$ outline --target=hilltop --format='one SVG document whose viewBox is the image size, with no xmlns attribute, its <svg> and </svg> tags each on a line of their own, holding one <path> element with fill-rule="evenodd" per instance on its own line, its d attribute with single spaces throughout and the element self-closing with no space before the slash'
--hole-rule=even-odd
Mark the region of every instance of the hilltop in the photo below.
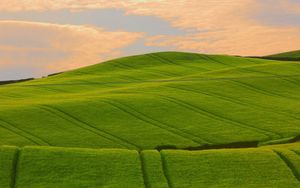
<svg viewBox="0 0 300 188">
<path fill-rule="evenodd" d="M 282 53 L 266 56 L 263 58 L 269 59 L 280 60 L 295 61 L 300 61 L 300 50 L 296 50 L 298 51 L 294 51 Z"/>
</svg>

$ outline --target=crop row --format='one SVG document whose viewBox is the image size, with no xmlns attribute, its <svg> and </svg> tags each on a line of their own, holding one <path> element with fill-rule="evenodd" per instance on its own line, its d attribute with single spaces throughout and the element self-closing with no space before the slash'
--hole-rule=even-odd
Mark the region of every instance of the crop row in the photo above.
<svg viewBox="0 0 300 188">
<path fill-rule="evenodd" d="M 139 152 L 134 150 L 116 149 L 72 149 L 56 147 L 25 147 L 21 148 L 4 146 L 0 148 L 0 188 L 7 188 L 14 187 L 23 188 L 32 187 L 36 188 L 53 187 L 60 188 L 75 187 L 155 187 L 255 187 L 259 186 L 264 187 L 300 187 L 300 144 L 291 144 L 284 146 L 271 146 L 249 149 L 229 149 L 194 151 L 172 150 L 163 150 L 159 152 L 154 150 L 146 150 Z"/>
</svg>

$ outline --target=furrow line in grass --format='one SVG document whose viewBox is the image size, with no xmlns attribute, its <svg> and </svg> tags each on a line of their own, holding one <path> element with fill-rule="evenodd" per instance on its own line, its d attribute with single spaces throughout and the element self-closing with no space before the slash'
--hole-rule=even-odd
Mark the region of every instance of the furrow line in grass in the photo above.
<svg viewBox="0 0 300 188">
<path fill-rule="evenodd" d="M 150 121 L 160 125 L 166 128 L 162 128 L 164 130 L 166 130 L 168 127 L 167 131 L 169 131 L 168 129 L 172 129 L 173 130 L 174 128 L 175 133 L 172 133 L 177 135 L 179 130 L 179 133 L 181 134 L 185 134 L 185 136 L 182 135 L 178 135 L 184 138 L 187 138 L 184 136 L 192 137 L 190 136 L 194 137 L 194 140 L 191 140 L 197 143 L 199 143 L 199 141 L 204 144 L 204 143 L 208 144 L 212 144 L 212 142 L 208 140 L 202 138 L 196 135 L 175 127 L 160 121 L 153 118 L 135 109 L 134 108 L 119 102 L 118 102 L 119 104 L 124 106 L 125 108 L 130 109 L 136 113 L 137 113 L 140 118 L 140 116 L 144 117 Z M 162 127 L 158 127 L 160 128 Z"/>
<path fill-rule="evenodd" d="M 267 91 L 265 90 L 254 86 L 240 81 L 234 80 L 230 80 L 230 81 L 235 83 L 245 88 L 249 88 L 248 89 L 256 92 L 259 93 L 270 96 L 283 98 L 285 99 L 300 100 L 300 98 L 299 98 L 288 96 L 281 95 L 270 91 Z"/>
<path fill-rule="evenodd" d="M 230 123 L 239 127 L 243 127 L 248 129 L 262 134 L 266 136 L 271 139 L 276 138 L 281 138 L 282 136 L 277 133 L 271 132 L 270 131 L 259 128 L 234 120 L 228 118 L 220 115 L 203 109 L 183 101 L 169 97 L 160 95 L 162 97 L 171 102 L 189 109 L 195 112 L 199 113 L 208 117 L 212 119 L 217 120 L 222 122 L 226 121 L 226 122 Z"/>
<path fill-rule="evenodd" d="M 131 66 L 127 64 L 124 64 L 118 61 L 113 61 L 116 62 L 120 65 L 126 67 L 130 68 L 128 69 L 131 70 L 129 69 L 134 70 L 139 72 L 143 72 L 141 70 L 136 68 L 136 67 Z M 161 71 L 155 70 L 155 72 L 154 72 L 152 71 L 154 70 L 150 71 L 151 72 L 155 74 L 157 74 L 156 72 L 160 72 L 158 73 L 161 74 L 165 76 L 171 77 L 178 76 L 178 75 L 168 73 Z M 146 70 L 148 71 L 150 70 Z"/>
<path fill-rule="evenodd" d="M 68 93 L 72 93 L 71 92 L 64 90 L 51 87 L 53 88 L 46 87 L 48 86 L 45 87 L 38 85 L 39 88 L 45 89 L 49 91 L 56 92 Z"/>
<path fill-rule="evenodd" d="M 178 66 L 179 65 L 169 61 L 164 61 L 160 58 L 157 56 L 153 54 L 147 54 L 147 56 L 151 58 L 159 61 L 163 63 L 166 63 L 170 65 L 174 65 Z"/>
<path fill-rule="evenodd" d="M 166 63 L 170 65 L 176 65 L 179 66 L 177 64 L 163 61 L 156 56 L 155 56 L 152 54 L 147 54 L 147 56 L 155 60 L 158 60 L 159 62 Z M 163 71 L 155 70 L 156 71 L 169 76 L 171 77 L 175 77 L 179 76 L 179 75 L 172 73 Z"/>
<path fill-rule="evenodd" d="M 115 60 L 113 62 L 113 66 L 119 68 L 121 68 L 123 71 L 124 69 L 127 70 L 134 69 L 132 67 L 122 64 L 119 62 Z"/>
<path fill-rule="evenodd" d="M 174 65 L 175 65 L 186 68 L 191 69 L 196 69 L 201 70 L 203 71 L 203 68 L 193 66 L 189 65 L 187 65 L 184 63 L 176 63 L 173 61 L 169 59 L 164 57 L 157 54 L 152 54 L 152 55 L 162 62 L 168 62 Z M 205 69 L 204 70 L 205 70 L 204 73 L 206 70 L 206 72 L 209 70 Z"/>
<path fill-rule="evenodd" d="M 251 62 L 255 64 L 261 64 L 261 62 L 255 61 L 257 60 L 246 58 L 246 57 L 242 59 L 249 61 L 247 62 Z M 265 64 L 267 63 L 265 62 L 264 62 Z"/>
<path fill-rule="evenodd" d="M 141 165 L 141 169 L 144 182 L 144 184 L 145 188 L 149 188 L 150 186 L 149 181 L 147 177 L 146 167 L 145 164 L 146 166 L 145 161 L 143 155 L 144 154 L 140 151 L 138 151 L 139 156 Z"/>
<path fill-rule="evenodd" d="M 295 178 L 299 181 L 300 181 L 300 175 L 297 171 L 293 163 L 283 154 L 281 152 L 274 149 L 273 148 L 274 153 L 278 154 L 277 155 L 285 164 L 291 171 Z"/>
<path fill-rule="evenodd" d="M 147 71 L 148 74 L 150 72 L 152 74 L 158 74 L 169 77 L 179 76 L 175 74 L 171 74 L 167 72 L 156 70 L 143 69 Z M 137 72 L 142 72 L 141 70 L 136 68 L 132 66 L 130 66 L 126 64 L 126 65 L 122 63 L 115 61 L 116 62 L 122 65 L 123 66 L 125 66 L 132 70 L 139 71 Z"/>
<path fill-rule="evenodd" d="M 93 133 L 105 138 L 109 140 L 125 147 L 129 149 L 133 148 L 137 149 L 141 149 L 136 145 L 124 139 L 111 134 L 111 133 L 108 132 L 98 128 L 68 113 L 56 107 L 51 106 L 47 105 L 43 105 L 56 111 L 71 119 L 72 119 L 72 121 L 75 121 L 85 126 L 85 128 L 93 132 Z M 83 128 L 84 128 L 84 127 L 80 126 Z M 75 124 L 74 122 L 72 123 Z M 78 124 L 77 125 L 78 127 Z"/>
<path fill-rule="evenodd" d="M 169 132 L 177 136 L 179 136 L 185 139 L 190 140 L 198 144 L 203 144 L 210 143 L 212 142 L 207 141 L 192 134 L 186 132 L 180 129 L 176 128 L 172 126 L 167 125 L 148 116 L 143 113 L 137 111 L 131 107 L 128 106 L 120 103 L 116 104 L 116 101 L 112 102 L 112 100 L 108 101 L 102 101 L 111 105 L 128 114 L 134 117 L 151 125 L 159 128 Z M 119 106 L 122 105 L 123 107 Z M 190 138 L 193 137 L 195 138 Z"/>
<path fill-rule="evenodd" d="M 122 64 L 116 61 L 115 60 L 114 66 L 118 67 L 124 70 L 124 69 L 127 70 L 131 71 L 132 70 L 139 72 L 141 72 L 141 70 L 139 69 L 137 69 L 133 67 Z M 129 78 L 136 81 L 140 81 L 142 80 L 132 77 L 131 77 L 127 75 L 121 75 L 121 76 Z M 154 73 L 149 73 L 152 74 Z M 127 68 L 124 68 L 125 67 Z"/>
<path fill-rule="evenodd" d="M 163 155 L 162 151 L 159 152 L 160 154 L 162 166 L 162 170 L 166 180 L 167 180 L 168 186 L 169 188 L 173 188 L 173 185 L 170 178 L 169 172 L 167 166 L 167 160 L 165 158 L 164 153 Z"/>
<path fill-rule="evenodd" d="M 263 78 L 267 79 L 268 78 L 273 78 L 278 76 L 249 76 L 247 77 L 234 77 L 214 78 L 207 78 L 203 77 L 199 78 L 181 79 L 165 80 L 151 80 L 147 81 L 131 82 L 92 82 L 91 85 L 95 85 L 104 84 L 108 85 L 109 84 L 136 84 L 155 83 L 167 83 L 186 82 L 191 82 L 210 81 L 220 81 L 218 80 L 224 81 L 228 80 L 230 81 L 235 80 L 248 79 L 259 78 Z M 6 87 L 26 87 L 33 86 L 31 87 L 44 86 L 61 86 L 72 85 L 76 86 L 77 85 L 82 85 L 86 83 L 67 83 L 63 84 L 61 83 L 57 84 L 53 84 L 49 83 L 51 84 L 36 84 L 16 85 L 6 85 Z M 282 77 L 295 77 L 300 76 L 300 74 L 296 74 L 292 75 L 279 75 Z"/>
<path fill-rule="evenodd" d="M 248 106 L 252 108 L 258 108 L 262 110 L 267 111 L 274 113 L 279 114 L 290 117 L 297 120 L 300 120 L 300 119 L 298 116 L 294 116 L 289 113 L 285 112 L 277 111 L 275 111 L 269 108 L 255 104 L 250 103 L 234 98 L 222 95 L 218 93 L 211 92 L 205 92 L 193 89 L 187 88 L 178 87 L 170 86 L 164 86 L 166 87 L 181 90 L 188 92 L 191 92 L 208 96 L 213 97 L 219 98 L 219 99 L 233 103 L 244 106 Z"/>
<path fill-rule="evenodd" d="M 41 145 L 40 144 L 29 138 L 21 134 L 16 131 L 15 131 L 10 128 L 8 128 L 2 124 L 1 124 L 0 125 L 1 127 L 19 136 L 24 138 L 29 141 L 37 145 Z M 0 124 L 1 122 L 1 121 L 0 119 Z"/>
<path fill-rule="evenodd" d="M 147 71 L 153 74 L 154 72 L 154 74 L 158 74 L 168 77 L 166 78 L 172 77 L 172 78 L 176 77 L 180 76 L 179 75 L 167 72 L 159 70 L 155 70 L 151 69 L 153 70 L 145 69 Z"/>
<path fill-rule="evenodd" d="M 122 143 L 116 142 L 116 141 L 106 137 L 106 136 L 103 135 L 103 133 L 99 133 L 99 131 L 94 129 L 95 128 L 87 127 L 86 126 L 86 125 L 74 119 L 69 116 L 67 116 L 59 111 L 55 109 L 52 107 L 45 105 L 40 105 L 39 108 L 63 119 L 71 123 L 73 124 L 71 125 L 76 125 L 76 126 L 93 134 L 100 137 L 118 144 L 118 145 L 126 147 L 126 148 L 130 149 L 131 145 L 131 143 L 128 147 L 128 145 L 124 145 L 124 143 Z"/>
<path fill-rule="evenodd" d="M 208 55 L 204 55 L 205 57 L 206 59 L 207 57 L 207 60 L 215 62 L 226 66 L 234 67 L 236 66 L 229 65 L 223 62 L 217 60 L 213 58 Z"/>
<path fill-rule="evenodd" d="M 247 68 L 240 68 L 243 69 L 245 71 L 256 73 L 260 73 L 268 75 L 273 75 L 271 76 L 277 77 L 288 82 L 293 84 L 294 85 L 298 86 L 299 88 L 300 84 L 298 82 L 290 80 L 284 77 L 281 77 L 280 75 L 267 72 L 255 70 L 249 69 L 249 67 L 245 67 Z"/>
<path fill-rule="evenodd" d="M 300 152 L 296 151 L 293 149 L 288 149 L 298 155 L 300 158 Z"/>
<path fill-rule="evenodd" d="M 185 139 L 190 140 L 198 144 L 202 144 L 197 140 L 195 140 L 187 137 L 189 137 L 194 136 L 187 133 L 183 132 L 183 131 L 176 128 L 165 125 L 162 123 L 152 119 L 153 118 L 150 118 L 144 114 L 135 110 L 131 108 L 131 110 L 138 114 L 139 115 L 137 115 L 132 112 L 130 112 L 126 109 L 130 108 L 128 107 L 123 108 L 117 105 L 115 101 L 113 105 L 111 99 L 108 103 L 108 101 L 102 101 L 104 102 L 111 105 L 128 114 L 136 118 L 153 126 L 157 127 L 177 136 L 181 137 Z M 187 135 L 183 136 L 182 133 L 184 134 L 189 134 Z M 202 142 L 204 141 L 201 138 Z M 119 105 L 121 105 L 120 102 Z M 168 128 L 163 128 L 166 127 Z M 198 136 L 197 138 L 199 139 Z M 155 122 L 157 123 L 154 123 Z"/>
<path fill-rule="evenodd" d="M 127 64 L 123 64 L 122 62 L 115 60 L 112 61 L 116 63 L 117 63 L 117 64 L 122 66 L 125 67 L 126 67 L 132 70 L 137 70 L 137 68 L 129 65 Z"/>
<path fill-rule="evenodd" d="M 11 177 L 10 188 L 16 188 L 17 181 L 18 175 L 18 173 L 20 158 L 22 150 L 21 148 L 17 148 L 15 153 L 12 165 Z"/>
<path fill-rule="evenodd" d="M 160 60 L 162 62 L 168 62 L 173 64 L 179 66 L 190 69 L 196 69 L 204 71 L 203 70 L 203 68 L 193 66 L 189 65 L 184 64 L 186 63 L 183 63 L 179 64 L 181 63 L 176 63 L 173 61 L 165 57 L 161 56 L 158 54 L 151 54 L 154 56 L 158 58 L 158 60 Z M 207 69 L 204 69 L 205 70 L 207 71 Z"/>
<path fill-rule="evenodd" d="M 44 140 L 36 136 L 29 132 L 22 129 L 16 127 L 12 124 L 6 121 L 7 120 L 0 119 L 1 126 L 0 124 L 0 126 L 20 136 L 24 138 L 37 145 L 48 145 L 50 146 L 51 144 Z"/>
</svg>

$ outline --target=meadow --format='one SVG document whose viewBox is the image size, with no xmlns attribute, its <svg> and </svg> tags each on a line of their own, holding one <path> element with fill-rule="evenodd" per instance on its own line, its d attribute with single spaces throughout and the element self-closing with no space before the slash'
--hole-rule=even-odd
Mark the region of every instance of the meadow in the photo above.
<svg viewBox="0 0 300 188">
<path fill-rule="evenodd" d="M 27 146 L 22 148 L 12 147 L 1 147 L 0 152 L 1 156 L 0 161 L 1 170 L 0 179 L 0 187 L 43 188 L 63 188 L 70 187 L 74 188 L 89 187 L 130 187 L 134 188 L 145 187 L 155 187 L 159 188 L 168 187 L 180 188 L 197 187 L 279 187 L 292 188 L 299 187 L 300 169 L 300 144 L 292 144 L 283 146 L 277 145 L 265 147 L 246 149 L 227 149 L 195 151 L 173 150 L 164 150 L 160 152 L 155 150 L 145 150 L 139 153 L 138 151 L 122 149 L 98 149 L 71 148 L 39 146 Z"/>
<path fill-rule="evenodd" d="M 273 144 L 279 144 L 298 141 L 300 133 L 300 63 L 296 61 L 285 61 L 218 55 L 210 55 L 175 52 L 162 52 L 121 58 L 83 68 L 28 81 L 0 86 L 0 162 L 0 187 L 119 187 L 258 187 L 299 187 L 300 167 L 300 144 L 267 146 Z M 224 148 L 248 146 L 258 148 L 230 149 Z M 221 148 L 209 151 L 204 148 Z"/>
</svg>

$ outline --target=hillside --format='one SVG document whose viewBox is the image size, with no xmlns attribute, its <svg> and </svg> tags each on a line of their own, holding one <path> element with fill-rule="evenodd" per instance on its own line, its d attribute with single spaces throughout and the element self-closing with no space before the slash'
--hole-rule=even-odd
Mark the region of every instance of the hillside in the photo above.
<svg viewBox="0 0 300 188">
<path fill-rule="evenodd" d="M 0 86 L 0 168 L 4 169 L 0 174 L 0 187 L 36 188 L 53 187 L 191 187 L 258 187 L 299 187 L 300 172 L 299 143 L 280 146 L 261 146 L 263 145 L 278 144 L 298 141 L 300 136 L 300 62 L 269 60 L 264 59 L 174 52 L 162 52 L 121 58 L 40 79 Z M 226 148 L 244 148 L 245 149 L 226 149 Z"/>
<path fill-rule="evenodd" d="M 194 54 L 169 52 L 127 57 L 45 78 L 16 84 L 6 85 L 0 87 L 1 106 L 0 111 L 0 144 L 7 145 L 25 146 L 32 145 L 98 148 L 152 149 L 162 146 L 175 146 L 179 148 L 252 141 L 265 142 L 292 138 L 299 135 L 300 129 L 299 74 L 300 64 L 295 62 L 284 62 L 224 56 L 213 56 Z"/>
<path fill-rule="evenodd" d="M 285 53 L 276 54 L 268 56 L 265 56 L 264 58 L 277 60 L 281 60 L 296 61 L 300 61 L 300 50 L 296 50 L 298 51 L 285 52 Z"/>
</svg>

